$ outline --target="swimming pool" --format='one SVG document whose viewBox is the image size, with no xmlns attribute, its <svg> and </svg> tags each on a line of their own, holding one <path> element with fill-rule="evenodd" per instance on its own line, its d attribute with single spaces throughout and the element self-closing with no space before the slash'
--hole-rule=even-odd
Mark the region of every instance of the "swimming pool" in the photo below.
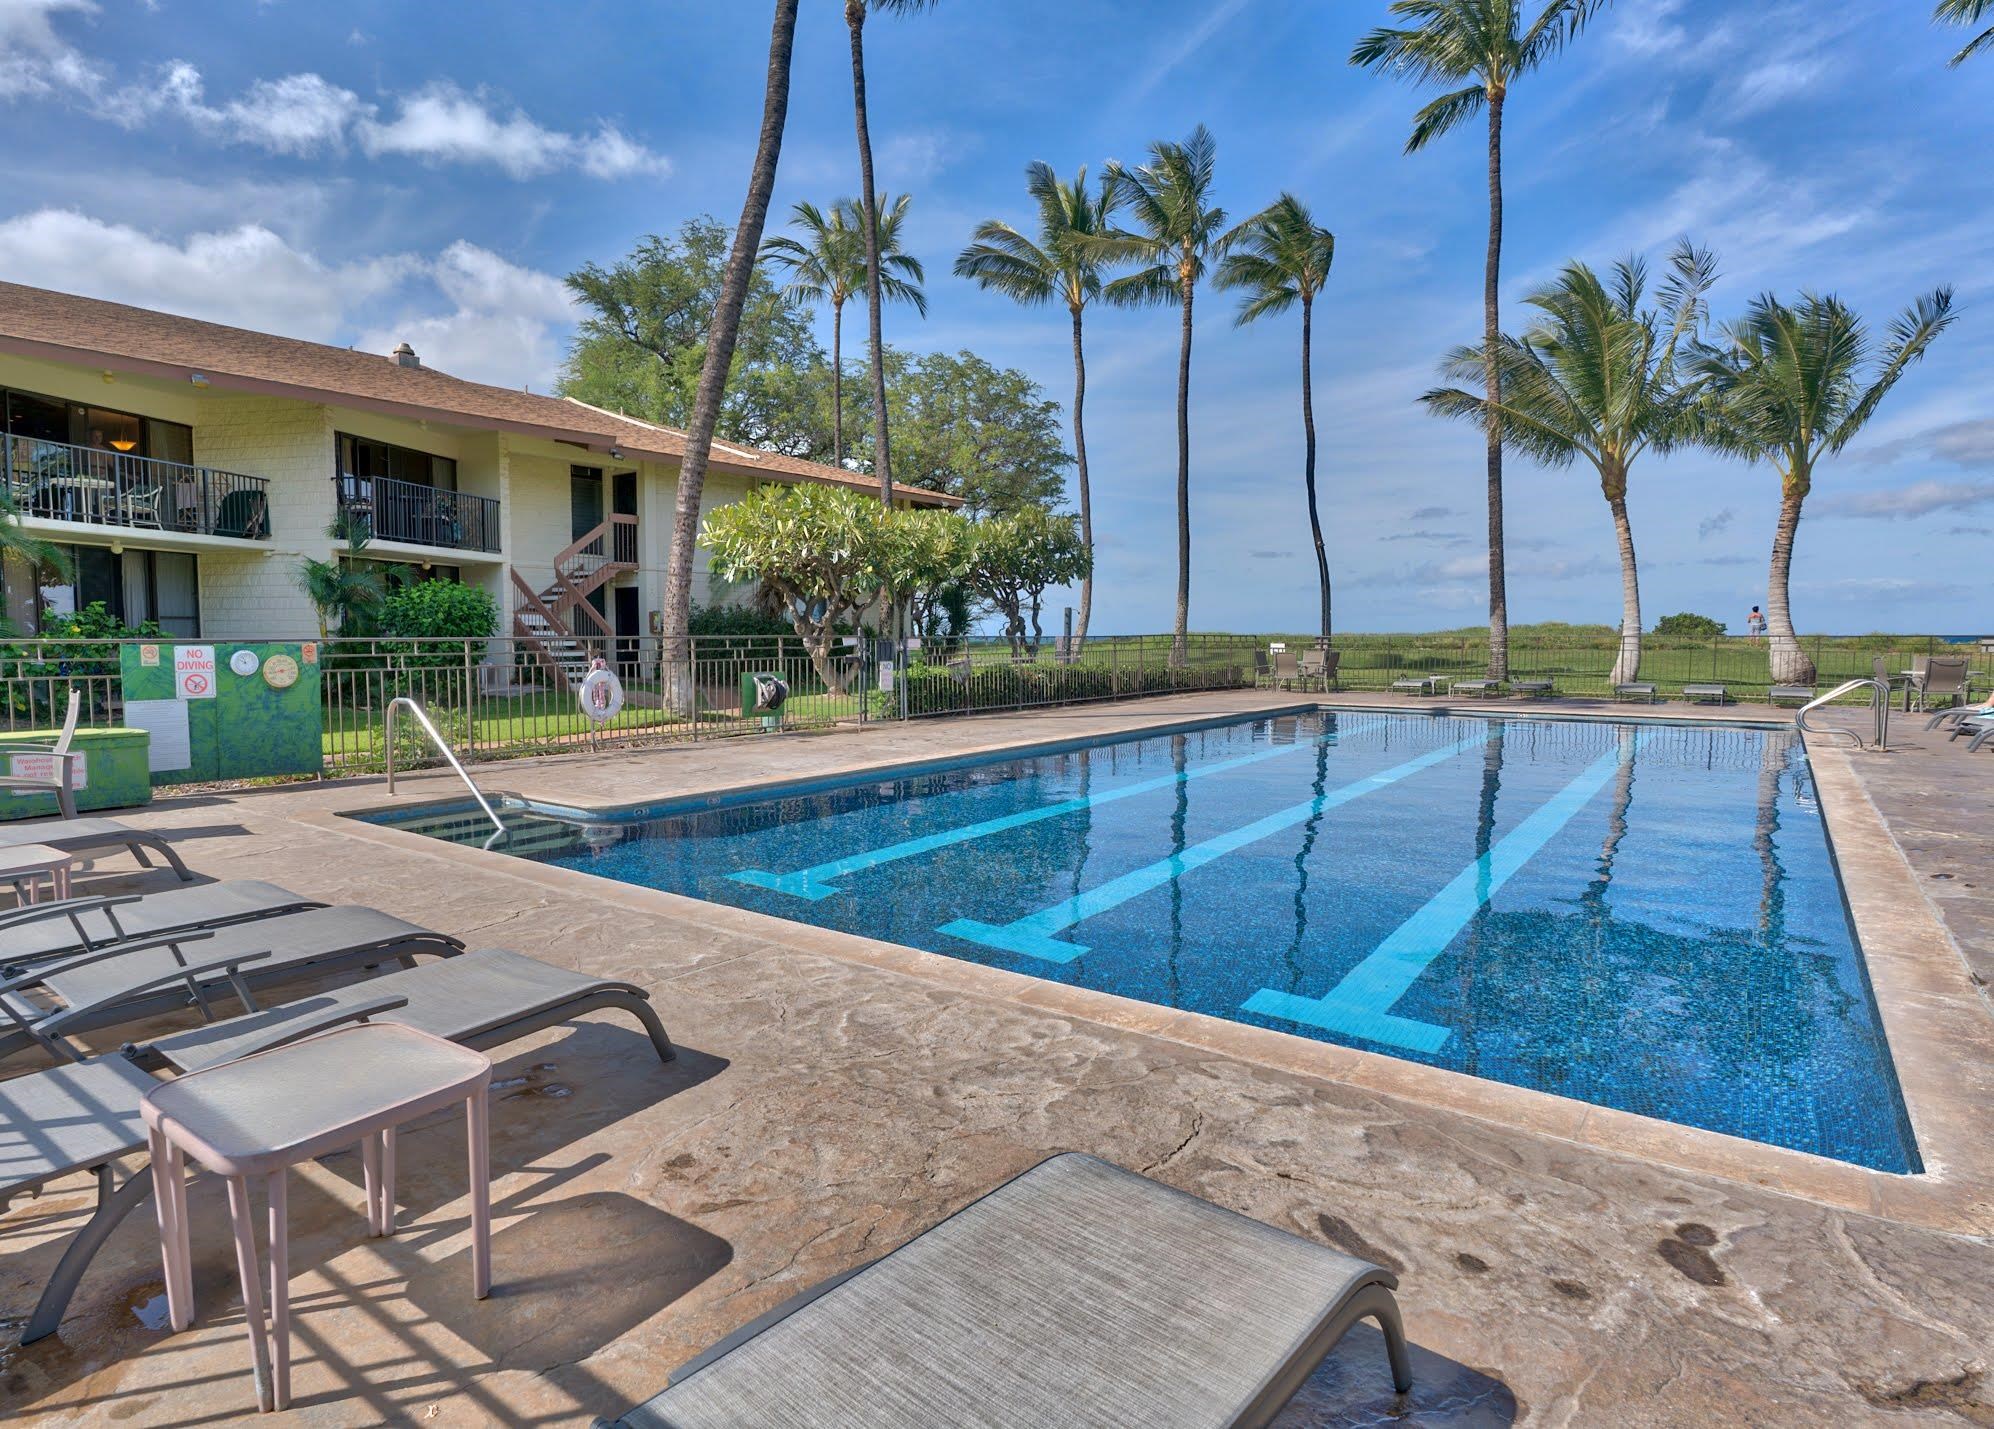
<svg viewBox="0 0 1994 1429">
<path fill-rule="evenodd" d="M 1899 1173 L 1921 1169 L 1801 748 L 1791 729 L 1319 710 L 754 797 L 639 810 L 611 821 L 509 812 L 512 855 L 1540 1090 Z M 486 832 L 455 806 L 368 816 L 404 828 L 481 845 Z"/>
</svg>

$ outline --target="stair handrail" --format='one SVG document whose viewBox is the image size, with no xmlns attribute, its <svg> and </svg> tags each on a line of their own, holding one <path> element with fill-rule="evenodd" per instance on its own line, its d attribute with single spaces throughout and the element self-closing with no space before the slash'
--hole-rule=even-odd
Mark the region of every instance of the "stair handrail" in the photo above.
<svg viewBox="0 0 1994 1429">
<path fill-rule="evenodd" d="M 1887 683 L 1871 677 L 1857 677 L 1844 682 L 1827 693 L 1807 702 L 1795 714 L 1795 725 L 1801 732 L 1845 736 L 1859 749 L 1866 747 L 1863 740 L 1855 731 L 1841 728 L 1818 729 L 1807 722 L 1807 715 L 1812 711 L 1862 687 L 1868 686 L 1872 691 L 1872 708 L 1875 716 L 1873 744 L 1866 746 L 1878 752 L 1887 749 L 1887 731 L 1889 716 L 1890 690 Z"/>
<path fill-rule="evenodd" d="M 485 796 L 466 771 L 439 730 L 419 703 L 411 697 L 401 696 L 391 700 L 387 707 L 384 722 L 388 792 L 391 797 L 395 794 L 396 766 L 394 754 L 395 720 L 398 710 L 412 715 L 494 825 L 495 833 L 483 846 L 488 849 L 508 837 L 508 830 Z"/>
</svg>

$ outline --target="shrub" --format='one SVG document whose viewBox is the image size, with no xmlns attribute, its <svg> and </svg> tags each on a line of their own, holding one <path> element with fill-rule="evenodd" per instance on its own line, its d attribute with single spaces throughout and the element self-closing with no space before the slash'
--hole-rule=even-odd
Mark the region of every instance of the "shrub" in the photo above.
<svg viewBox="0 0 1994 1429">
<path fill-rule="evenodd" d="M 500 617 L 496 602 L 484 589 L 449 580 L 427 580 L 397 589 L 381 605 L 382 650 L 405 668 L 416 669 L 477 664 L 483 660 L 487 642 L 498 630 Z M 468 655 L 463 647 L 425 643 L 448 640 L 469 642 Z"/>
<path fill-rule="evenodd" d="M 1725 634 L 1725 627 L 1722 622 L 1707 616 L 1686 612 L 1664 616 L 1655 625 L 1653 633 L 1660 636 L 1693 639 L 1715 639 Z"/>
</svg>

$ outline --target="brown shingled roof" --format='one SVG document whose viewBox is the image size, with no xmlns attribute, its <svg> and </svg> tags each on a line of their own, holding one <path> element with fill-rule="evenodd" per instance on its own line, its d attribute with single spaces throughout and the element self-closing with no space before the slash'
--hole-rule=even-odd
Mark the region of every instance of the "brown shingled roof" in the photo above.
<svg viewBox="0 0 1994 1429">
<path fill-rule="evenodd" d="M 631 455 L 677 461 L 684 454 L 686 435 L 677 430 L 613 414 L 577 401 L 472 382 L 427 367 L 401 365 L 390 358 L 0 281 L 0 350 L 52 360 L 185 380 L 198 372 L 212 387 L 294 397 L 573 442 L 604 450 L 615 447 Z M 877 490 L 870 476 L 715 439 L 709 465 L 717 470 L 781 480 L 807 480 Z M 960 505 L 958 497 L 900 485 L 896 492 L 922 504 Z"/>
</svg>

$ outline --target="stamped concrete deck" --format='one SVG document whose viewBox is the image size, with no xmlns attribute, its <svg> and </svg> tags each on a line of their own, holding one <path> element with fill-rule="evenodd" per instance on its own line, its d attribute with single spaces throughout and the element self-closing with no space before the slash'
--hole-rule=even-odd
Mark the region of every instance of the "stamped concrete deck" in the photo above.
<svg viewBox="0 0 1994 1429">
<path fill-rule="evenodd" d="M 1891 755 L 1815 753 L 1816 773 L 1913 1110 L 1934 1108 L 1920 1141 L 1954 1149 L 1941 1174 L 1920 1183 L 1821 1162 L 1524 1093 L 1486 1101 L 1420 1068 L 1293 1039 L 1040 984 L 960 963 L 364 827 L 335 814 L 384 802 L 378 780 L 163 801 L 132 820 L 173 835 L 204 876 L 268 878 L 320 899 L 368 902 L 465 938 L 635 980 L 650 989 L 683 1052 L 663 1069 L 635 1029 L 606 1016 L 502 1051 L 493 1128 L 496 1293 L 469 1300 L 460 1130 L 448 1120 L 406 1135 L 402 1147 L 403 1234 L 389 1243 L 364 1239 L 357 1158 L 336 1158 L 301 1175 L 292 1195 L 297 1410 L 304 1423 L 579 1424 L 650 1394 L 679 1360 L 811 1282 L 886 1250 L 1052 1150 L 1084 1149 L 1397 1269 L 1419 1383 L 1406 1403 L 1393 1398 L 1375 1335 L 1353 1334 L 1282 1423 L 1855 1424 L 1994 1423 L 1994 1198 L 1985 1193 L 1990 1134 L 1958 1108 L 1990 1105 L 1994 1020 L 1966 969 L 1987 973 L 1994 759 L 1940 746 L 1900 720 Z M 127 1223 L 87 1280 L 59 1337 L 0 1354 L 0 1416 L 32 1423 L 227 1423 L 254 1410 L 223 1210 L 207 1185 L 193 1195 L 200 1322 L 182 1335 L 164 1333 L 156 1240 L 147 1212 Z M 487 785 L 578 804 L 613 804 L 1298 703 L 1296 697 L 1237 694 L 487 767 Z M 21 1317 L 90 1199 L 83 1182 L 0 1216 L 0 1316 Z M 428 776 L 404 785 L 404 800 L 452 794 Z"/>
</svg>

